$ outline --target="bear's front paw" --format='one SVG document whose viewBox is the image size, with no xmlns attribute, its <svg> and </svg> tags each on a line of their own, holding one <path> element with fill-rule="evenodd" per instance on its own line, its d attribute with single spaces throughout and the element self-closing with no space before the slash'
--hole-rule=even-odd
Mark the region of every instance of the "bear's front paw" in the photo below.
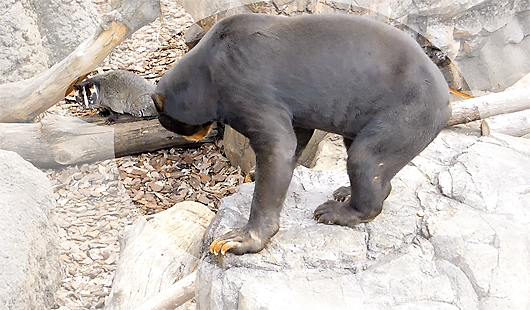
<svg viewBox="0 0 530 310">
<path fill-rule="evenodd" d="M 255 253 L 261 251 L 264 247 L 268 239 L 262 238 L 254 231 L 245 228 L 241 228 L 243 229 L 234 230 L 227 233 L 212 242 L 210 246 L 210 252 L 216 255 L 225 255 L 226 252 L 229 251 L 234 254 L 239 255 L 247 253 Z"/>
</svg>

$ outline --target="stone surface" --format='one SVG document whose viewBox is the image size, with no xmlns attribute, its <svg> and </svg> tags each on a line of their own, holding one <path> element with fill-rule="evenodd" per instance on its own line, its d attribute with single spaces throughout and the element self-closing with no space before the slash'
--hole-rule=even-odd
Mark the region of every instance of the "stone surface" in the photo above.
<svg viewBox="0 0 530 310">
<path fill-rule="evenodd" d="M 237 256 L 230 254 L 220 258 L 213 256 L 206 249 L 198 271 L 198 309 L 351 309 L 352 304 L 364 309 L 479 309 L 483 310 L 506 309 L 529 309 L 530 303 L 527 294 L 530 289 L 530 281 L 527 276 L 530 271 L 530 208 L 529 204 L 530 180 L 527 175 L 530 168 L 530 141 L 497 134 L 480 138 L 480 130 L 472 126 L 459 126 L 442 132 L 437 139 L 408 165 L 392 180 L 393 190 L 385 202 L 383 212 L 372 222 L 353 228 L 322 225 L 311 219 L 314 208 L 331 197 L 334 188 L 348 183 L 346 174 L 296 168 L 282 214 L 280 231 L 260 253 Z M 204 243 L 205 248 L 216 237 L 230 229 L 244 224 L 247 218 L 253 189 L 253 184 L 244 184 L 234 196 L 224 199 Z"/>
<path fill-rule="evenodd" d="M 334 134 L 329 134 L 317 145 L 317 149 L 314 157 L 311 163 L 308 167 L 310 167 L 315 170 L 319 170 L 339 172 L 346 172 L 346 150 L 341 136 Z"/>
<path fill-rule="evenodd" d="M 333 1 L 321 0 L 277 0 L 258 2 L 251 0 L 179 0 L 183 7 L 202 26 L 207 29 L 217 20 L 227 15 L 249 12 L 291 15 L 310 13 L 332 13 L 379 14 L 404 24 L 423 35 L 444 52 L 457 66 L 471 90 L 484 90 L 495 91 L 502 90 L 514 83 L 530 71 L 530 60 L 527 56 L 530 52 L 530 2 L 509 0 L 454 0 L 432 1 L 392 0 L 337 0 Z M 465 87 L 464 82 L 455 80 L 455 86 Z"/>
<path fill-rule="evenodd" d="M 37 25 L 39 33 L 43 39 L 42 43 L 48 55 L 48 66 L 51 66 L 65 58 L 69 54 L 82 42 L 93 34 L 98 24 L 98 18 L 97 13 L 90 0 L 59 1 L 55 0 L 50 1 L 30 0 L 27 5 L 33 12 L 37 19 Z"/>
<path fill-rule="evenodd" d="M 194 47 L 200 40 L 204 35 L 205 33 L 203 29 L 199 26 L 197 24 L 193 24 L 185 33 L 185 42 L 188 47 L 190 49 Z"/>
<path fill-rule="evenodd" d="M 0 79 L 0 83 L 6 83 L 30 78 L 43 71 L 60 61 L 95 31 L 97 24 L 97 14 L 90 0 L 65 1 L 57 0 L 46 1 L 34 0 L 10 0 L 0 2 L 0 26 Z"/>
<path fill-rule="evenodd" d="M 61 271 L 59 256 L 58 239 L 53 215 L 54 205 L 52 198 L 52 190 L 49 181 L 43 173 L 15 153 L 0 150 L 0 230 L 2 234 L 1 240 L 0 271 L 0 309 L 26 310 L 39 309 L 50 309 L 54 302 L 53 295 L 60 285 Z"/>
</svg>

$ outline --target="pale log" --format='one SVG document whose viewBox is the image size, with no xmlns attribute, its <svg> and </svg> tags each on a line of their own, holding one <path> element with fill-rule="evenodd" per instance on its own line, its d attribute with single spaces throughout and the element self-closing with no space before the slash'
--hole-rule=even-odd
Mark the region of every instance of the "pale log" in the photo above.
<svg viewBox="0 0 530 310">
<path fill-rule="evenodd" d="M 452 115 L 446 126 L 462 124 L 497 115 L 521 111 L 526 109 L 530 109 L 530 87 L 524 87 L 497 93 L 456 102 L 452 104 Z"/>
<path fill-rule="evenodd" d="M 192 273 L 159 293 L 154 297 L 140 306 L 133 310 L 173 310 L 195 297 L 196 288 L 195 285 L 197 270 Z"/>
<path fill-rule="evenodd" d="M 530 133 L 530 109 L 521 111 L 507 114 L 494 116 L 487 119 L 483 120 L 482 129 L 482 134 L 486 136 L 490 133 L 500 133 L 513 136 L 520 137 Z"/>
<path fill-rule="evenodd" d="M 208 207 L 196 202 L 182 202 L 165 211 L 152 216 L 139 218 L 133 225 L 125 229 L 120 238 L 120 256 L 112 286 L 111 292 L 105 304 L 105 309 L 163 309 L 175 309 L 167 306 L 183 303 L 195 296 L 193 272 L 197 269 L 201 254 L 201 237 L 215 215 Z"/>
<path fill-rule="evenodd" d="M 47 70 L 36 76 L 26 80 L 0 85 L 0 122 L 28 122 L 64 98 L 66 90 L 77 78 L 95 69 L 107 56 L 112 50 L 135 31 L 145 25 L 150 23 L 156 19 L 160 12 L 160 5 L 159 0 L 120 0 L 117 9 L 105 16 L 105 20 L 93 36 L 81 44 L 67 57 Z"/>
<path fill-rule="evenodd" d="M 190 142 L 181 136 L 171 132 L 162 127 L 157 119 L 147 120 L 138 120 L 130 122 L 121 122 L 111 126 L 103 124 L 104 119 L 100 118 L 98 123 L 90 123 L 76 117 L 69 117 L 53 115 L 47 115 L 38 123 L 21 124 L 15 123 L 0 123 L 0 149 L 14 151 L 36 166 L 44 168 L 103 160 L 127 155 L 153 151 L 164 148 L 173 147 L 196 147 L 205 142 L 211 142 L 215 140 L 216 131 L 214 129 L 202 142 Z M 128 119 L 124 116 L 119 120 Z"/>
</svg>

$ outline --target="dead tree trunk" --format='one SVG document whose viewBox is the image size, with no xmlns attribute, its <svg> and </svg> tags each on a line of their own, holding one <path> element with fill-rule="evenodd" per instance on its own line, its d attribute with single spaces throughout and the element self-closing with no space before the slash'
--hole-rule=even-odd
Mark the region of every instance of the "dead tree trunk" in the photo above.
<svg viewBox="0 0 530 310">
<path fill-rule="evenodd" d="M 133 310 L 173 310 L 195 297 L 196 293 L 196 289 L 195 284 L 197 271 L 194 271 L 193 273 L 164 289 L 154 297 Z"/>
<path fill-rule="evenodd" d="M 500 133 L 512 136 L 521 137 L 530 134 L 530 109 L 526 109 L 521 111 L 493 116 L 482 121 L 481 127 L 482 135 L 487 136 L 493 133 Z M 529 73 L 513 85 L 506 90 L 508 91 L 512 91 L 524 89 L 530 89 L 530 73 Z M 530 97 L 526 100 L 530 101 Z"/>
<path fill-rule="evenodd" d="M 524 136 L 530 132 L 530 109 L 521 111 L 507 114 L 494 116 L 482 121 L 481 130 L 482 128 L 482 135 L 488 136 L 491 133 L 500 133 L 512 136 L 519 137 Z"/>
<path fill-rule="evenodd" d="M 497 115 L 516 112 L 528 109 L 530 109 L 530 87 L 523 88 L 519 88 L 502 92 L 456 102 L 452 104 L 452 114 L 451 118 L 447 124 L 449 126 L 466 123 L 486 118 Z"/>
<path fill-rule="evenodd" d="M 163 212 L 147 217 L 142 217 L 124 231 L 120 238 L 120 257 L 114 278 L 111 292 L 107 300 L 105 309 L 119 309 L 166 310 L 173 309 L 195 296 L 195 277 L 193 273 L 197 268 L 201 255 L 201 237 L 215 215 L 204 205 L 194 202 L 182 202 Z"/>
<path fill-rule="evenodd" d="M 153 151 L 158 149 L 177 146 L 197 146 L 205 142 L 214 142 L 216 131 L 212 131 L 203 142 L 191 142 L 178 135 L 163 128 L 156 119 L 136 121 L 116 124 L 112 126 L 92 124 L 76 117 L 67 117 L 52 115 L 48 115 L 38 123 L 24 124 L 0 123 L 0 149 L 8 150 L 16 152 L 28 161 L 39 167 L 44 168 L 88 162 L 113 158 L 131 154 Z"/>
<path fill-rule="evenodd" d="M 106 15 L 99 30 L 94 35 L 79 46 L 69 56 L 46 71 L 32 78 L 22 81 L 0 85 L 0 122 L 28 122 L 64 98 L 66 90 L 76 78 L 85 74 L 95 69 L 117 45 L 141 27 L 154 21 L 160 13 L 160 5 L 159 0 L 121 0 L 118 4 L 117 9 Z"/>
</svg>

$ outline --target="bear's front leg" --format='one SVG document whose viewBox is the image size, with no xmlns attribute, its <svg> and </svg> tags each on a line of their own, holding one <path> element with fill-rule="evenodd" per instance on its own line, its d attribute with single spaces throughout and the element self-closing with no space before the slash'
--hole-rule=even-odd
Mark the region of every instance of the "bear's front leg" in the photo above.
<svg viewBox="0 0 530 310">
<path fill-rule="evenodd" d="M 279 221 L 282 205 L 291 180 L 295 164 L 296 137 L 291 125 L 280 126 L 277 119 L 269 122 L 258 122 L 271 125 L 259 130 L 253 130 L 254 135 L 247 133 L 251 145 L 256 154 L 256 180 L 249 220 L 247 224 L 241 228 L 230 231 L 212 242 L 209 250 L 216 255 L 223 255 L 228 251 L 239 255 L 247 253 L 255 253 L 261 251 L 269 241 L 271 237 L 275 235 L 279 229 Z"/>
</svg>

